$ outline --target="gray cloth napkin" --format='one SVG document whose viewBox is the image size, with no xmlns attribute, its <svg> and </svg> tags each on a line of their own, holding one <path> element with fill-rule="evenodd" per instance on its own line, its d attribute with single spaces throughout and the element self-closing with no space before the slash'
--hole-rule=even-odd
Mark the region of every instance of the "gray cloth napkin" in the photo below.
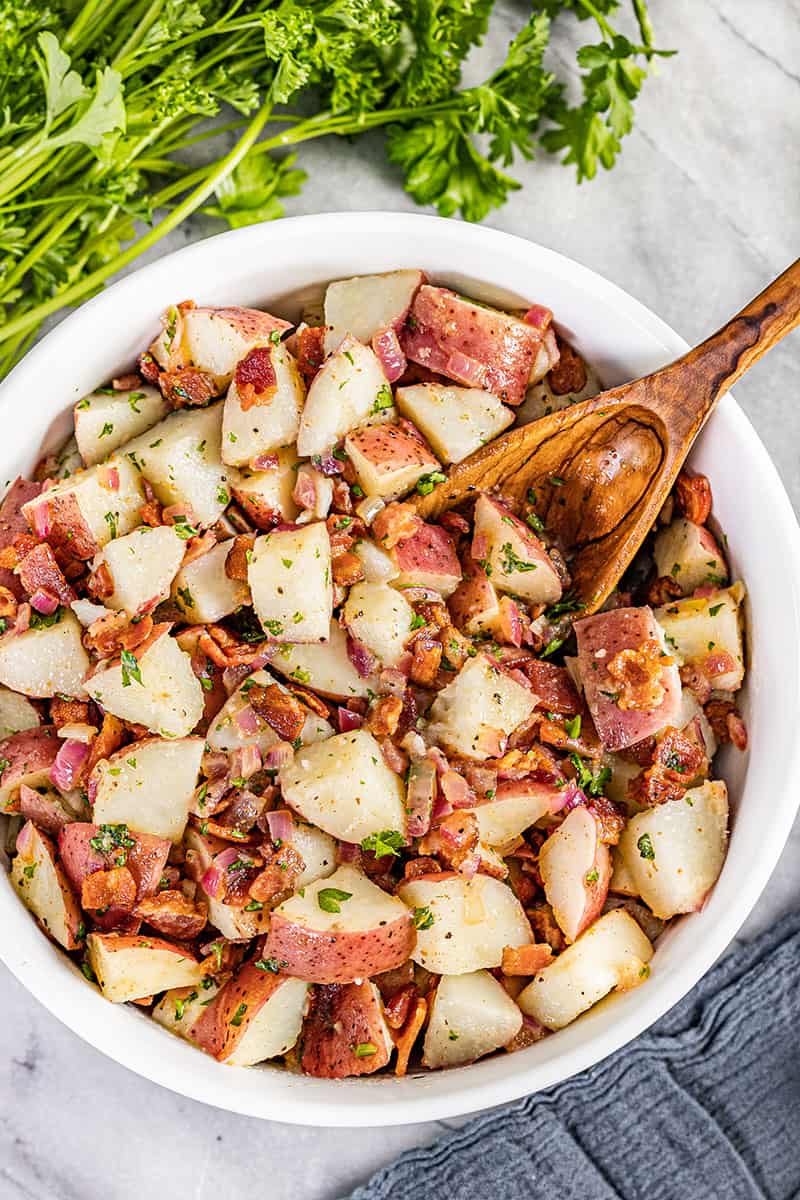
<svg viewBox="0 0 800 1200">
<path fill-rule="evenodd" d="M 800 1196 L 800 913 L 791 913 L 756 942 L 734 948 L 687 997 L 646 1034 L 593 1069 L 554 1088 L 478 1118 L 429 1147 L 407 1152 L 352 1195 L 351 1200 L 565 1200 L 784 1200 Z"/>
</svg>

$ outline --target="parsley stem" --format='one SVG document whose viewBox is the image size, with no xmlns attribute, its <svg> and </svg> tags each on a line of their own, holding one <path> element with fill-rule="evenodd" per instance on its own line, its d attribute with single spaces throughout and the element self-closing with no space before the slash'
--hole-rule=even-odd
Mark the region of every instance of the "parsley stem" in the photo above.
<svg viewBox="0 0 800 1200">
<path fill-rule="evenodd" d="M 145 37 L 159 15 L 164 6 L 164 0 L 151 0 L 150 4 L 122 46 L 115 54 L 112 60 L 112 65 L 119 70 L 120 66 L 124 64 L 126 59 L 132 56 Z"/>
</svg>

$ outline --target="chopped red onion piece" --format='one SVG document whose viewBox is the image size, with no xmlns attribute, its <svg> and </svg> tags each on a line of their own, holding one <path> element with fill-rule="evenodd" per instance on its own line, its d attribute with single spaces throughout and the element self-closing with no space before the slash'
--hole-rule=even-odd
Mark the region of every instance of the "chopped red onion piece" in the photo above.
<svg viewBox="0 0 800 1200">
<path fill-rule="evenodd" d="M 33 522 L 33 531 L 37 537 L 43 540 L 49 537 L 52 528 L 50 516 L 50 507 L 49 502 L 45 501 L 35 506 L 32 510 L 31 514 Z"/>
<path fill-rule="evenodd" d="M 358 843 L 352 843 L 345 841 L 339 841 L 338 846 L 338 858 L 341 863 L 347 863 L 351 864 L 357 862 L 360 857 L 360 847 Z"/>
<path fill-rule="evenodd" d="M 27 820 L 31 820 L 42 829 L 51 834 L 56 834 L 72 819 L 56 801 L 51 795 L 43 795 L 23 783 L 19 793 L 20 811 Z"/>
<path fill-rule="evenodd" d="M 16 839 L 16 848 L 18 853 L 25 856 L 32 850 L 34 834 L 33 826 L 29 821 L 20 829 Z"/>
<path fill-rule="evenodd" d="M 30 596 L 30 603 L 32 608 L 44 615 L 51 615 L 58 609 L 58 599 L 43 589 L 38 589 Z"/>
<path fill-rule="evenodd" d="M 281 741 L 267 751 L 264 760 L 264 766 L 271 770 L 278 770 L 292 764 L 294 757 L 294 750 L 291 744 L 285 741 Z"/>
<path fill-rule="evenodd" d="M 534 303 L 527 311 L 523 318 L 524 322 L 539 330 L 544 333 L 551 324 L 553 315 L 551 310 L 543 306 Z"/>
<path fill-rule="evenodd" d="M 343 706 L 339 706 L 337 710 L 337 721 L 340 733 L 350 732 L 361 727 L 363 723 L 363 716 Z"/>
<path fill-rule="evenodd" d="M 260 719 L 255 711 L 250 705 L 246 705 L 235 714 L 234 721 L 239 731 L 246 736 L 255 735 L 261 730 L 261 723 Z"/>
<path fill-rule="evenodd" d="M 279 468 L 279 459 L 277 454 L 271 453 L 259 454 L 251 460 L 251 468 L 255 471 L 267 471 Z"/>
<path fill-rule="evenodd" d="M 89 747 L 86 743 L 73 739 L 67 739 L 60 748 L 50 769 L 50 777 L 55 786 L 62 792 L 68 792 L 74 787 L 85 761 L 89 754 Z"/>
<path fill-rule="evenodd" d="M 368 678 L 375 671 L 376 661 L 371 652 L 360 642 L 348 634 L 347 639 L 347 654 L 358 675 L 362 678 Z"/>
<path fill-rule="evenodd" d="M 464 808 L 474 808 L 476 801 L 476 797 L 464 778 L 452 769 L 442 773 L 440 780 L 440 786 L 447 801 L 453 809 Z"/>
<path fill-rule="evenodd" d="M 408 364 L 394 328 L 386 327 L 374 333 L 371 340 L 373 351 L 381 363 L 385 375 L 389 383 L 395 383 L 404 373 Z"/>
<path fill-rule="evenodd" d="M 284 844 L 289 844 L 293 841 L 294 825 L 292 813 L 285 809 L 267 812 L 266 819 L 269 829 L 270 836 L 273 842 Z"/>
</svg>

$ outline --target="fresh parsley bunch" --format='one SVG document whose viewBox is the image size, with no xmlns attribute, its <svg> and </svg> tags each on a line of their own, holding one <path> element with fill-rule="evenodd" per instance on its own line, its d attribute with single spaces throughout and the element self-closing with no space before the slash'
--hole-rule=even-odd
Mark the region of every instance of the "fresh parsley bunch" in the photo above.
<svg viewBox="0 0 800 1200">
<path fill-rule="evenodd" d="M 197 209 L 234 227 L 282 216 L 284 199 L 299 192 L 305 179 L 292 148 L 330 134 L 348 138 L 385 126 L 387 153 L 416 202 L 479 221 L 521 185 L 506 172 L 516 158 L 531 159 L 538 150 L 561 154 L 582 181 L 613 165 L 633 121 L 633 104 L 656 54 L 645 0 L 630 0 L 628 22 L 634 41 L 611 25 L 622 0 L 541 0 L 509 46 L 505 60 L 480 84 L 462 88 L 462 63 L 486 31 L 494 0 L 50 0 L 0 0 L 0 375 L 9 369 L 31 342 L 44 318 L 89 296 Z M 599 40 L 577 52 L 583 98 L 574 105 L 546 62 L 553 21 L 568 13 L 594 24 Z M 186 164 L 185 150 L 205 146 L 204 166 Z"/>
</svg>

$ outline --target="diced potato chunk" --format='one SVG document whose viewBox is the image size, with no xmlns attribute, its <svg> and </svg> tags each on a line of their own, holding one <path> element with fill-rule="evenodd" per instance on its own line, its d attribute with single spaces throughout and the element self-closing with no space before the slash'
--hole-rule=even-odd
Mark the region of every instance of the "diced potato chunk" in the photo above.
<svg viewBox="0 0 800 1200">
<path fill-rule="evenodd" d="M 171 1032 L 181 1037 L 191 1039 L 192 1028 L 204 1013 L 209 1004 L 219 992 L 221 984 L 210 976 L 203 979 L 199 986 L 186 986 L 168 990 L 154 1007 L 151 1014 L 156 1021 Z"/>
<path fill-rule="evenodd" d="M 708 529 L 682 518 L 676 518 L 656 536 L 653 550 L 658 577 L 667 576 L 673 578 L 681 588 L 684 596 L 691 594 L 698 587 L 709 585 L 721 586 L 727 582 L 727 565 L 715 539 Z"/>
<path fill-rule="evenodd" d="M 365 423 L 372 412 L 378 412 L 386 402 L 391 403 L 391 393 L 379 360 L 370 348 L 348 335 L 336 351 L 325 362 L 315 377 L 309 389 L 297 439 L 297 451 L 302 456 L 309 456 L 327 451 L 352 429 Z"/>
<path fill-rule="evenodd" d="M 653 947 L 636 921 L 624 909 L 616 909 L 603 916 L 548 966 L 542 969 L 517 998 L 517 1002 L 524 1013 L 553 1031 L 564 1027 L 614 989 L 627 990 L 645 980 L 649 974 L 648 964 L 653 954 Z"/>
<path fill-rule="evenodd" d="M 231 541 L 223 541 L 179 570 L 172 585 L 172 596 L 188 623 L 213 623 L 232 613 L 239 607 L 250 603 L 250 590 L 244 581 L 230 579 L 225 572 L 225 562 L 231 547 Z"/>
<path fill-rule="evenodd" d="M 11 883 L 21 900 L 51 937 L 68 951 L 79 947 L 78 933 L 81 922 L 81 911 L 63 868 L 56 858 L 53 843 L 29 821 L 18 834 L 17 845 L 18 850 L 11 867 Z"/>
<path fill-rule="evenodd" d="M 173 988 L 200 984 L 203 977 L 201 965 L 185 947 L 158 937 L 94 932 L 87 936 L 87 956 L 104 996 L 115 1004 L 143 998 Z"/>
<path fill-rule="evenodd" d="M 221 401 L 204 408 L 188 409 L 174 412 L 145 434 L 127 444 L 120 453 L 137 466 L 164 506 L 186 505 L 188 522 L 208 527 L 218 519 L 230 500 L 226 471 L 220 456 L 223 406 Z"/>
<path fill-rule="evenodd" d="M 39 698 L 49 698 L 59 694 L 78 697 L 84 697 L 84 678 L 90 667 L 90 661 L 82 643 L 82 628 L 74 614 L 62 608 L 55 623 L 41 628 L 31 628 L 20 634 L 9 633 L 0 640 L 0 683 L 24 695 Z"/>
<path fill-rule="evenodd" d="M 114 537 L 125 535 L 140 523 L 139 510 L 144 500 L 139 473 L 126 456 L 113 456 L 105 462 L 77 473 L 23 505 L 22 510 L 31 527 L 49 529 L 53 545 L 74 542 L 76 550 L 88 557 Z"/>
<path fill-rule="evenodd" d="M 427 439 L 436 454 L 444 462 L 457 464 L 513 424 L 515 414 L 490 392 L 479 389 L 425 383 L 397 389 L 396 400 L 399 410 L 416 425 Z"/>
<path fill-rule="evenodd" d="M 378 742 L 367 730 L 357 730 L 338 735 L 304 748 L 297 753 L 292 764 L 282 769 L 279 778 L 285 801 L 305 819 L 331 835 L 350 842 L 360 842 L 369 835 L 387 830 L 404 831 L 406 822 L 404 806 L 405 792 L 401 779 L 386 765 Z"/>
<path fill-rule="evenodd" d="M 423 1064 L 432 1069 L 456 1066 L 471 1062 L 509 1043 L 522 1027 L 522 1013 L 501 984 L 488 971 L 482 970 L 467 974 L 442 977 L 435 991 L 423 1046 Z"/>
<path fill-rule="evenodd" d="M 396 578 L 399 572 L 391 557 L 374 542 L 368 538 L 360 538 L 352 548 L 361 561 L 367 583 L 388 582 Z"/>
<path fill-rule="evenodd" d="M 134 652 L 138 669 L 134 675 L 132 665 L 113 660 L 102 666 L 86 683 L 86 690 L 105 710 L 125 720 L 141 724 L 154 733 L 170 737 L 184 737 L 191 732 L 203 715 L 204 703 L 202 686 L 194 674 L 189 657 L 168 633 L 164 633 L 145 647 Z"/>
<path fill-rule="evenodd" d="M 384 583 L 374 583 L 360 582 L 351 587 L 344 608 L 344 620 L 353 637 L 367 647 L 380 661 L 384 667 L 394 667 L 404 652 L 406 643 L 410 637 L 414 612 L 401 593 Z"/>
<path fill-rule="evenodd" d="M 144 385 L 140 388 L 130 390 L 102 389 L 87 396 L 75 405 L 74 420 L 76 441 L 84 464 L 92 466 L 106 459 L 114 450 L 159 422 L 169 412 L 169 406 L 157 388 Z"/>
<path fill-rule="evenodd" d="M 407 314 L 416 291 L 425 278 L 420 270 L 397 270 L 380 274 L 355 277 L 330 283 L 326 290 L 324 305 L 324 322 L 327 327 L 325 337 L 325 353 L 333 353 L 347 333 L 367 344 L 374 334 L 387 327 L 398 328 Z"/>
<path fill-rule="evenodd" d="M 675 800 L 650 808 L 631 818 L 620 842 L 619 851 L 627 873 L 641 897 L 657 917 L 668 919 L 676 914 L 695 911 L 700 908 L 722 869 L 727 843 L 728 806 L 726 785 L 715 780 L 688 791 L 683 799 Z"/>
<path fill-rule="evenodd" d="M 418 911 L 417 947 L 412 954 L 413 960 L 432 972 L 445 975 L 460 975 L 501 965 L 503 948 L 525 945 L 533 940 L 529 923 L 519 902 L 510 887 L 498 880 L 480 873 L 470 880 L 461 875 L 449 874 L 422 877 L 399 885 L 397 893 L 410 908 Z"/>
<path fill-rule="evenodd" d="M 429 587 L 448 597 L 455 589 L 463 576 L 452 539 L 447 530 L 438 525 L 422 523 L 411 537 L 401 541 L 392 549 L 391 554 L 398 571 L 395 581 L 397 587 Z"/>
<path fill-rule="evenodd" d="M 717 690 L 734 691 L 741 686 L 744 676 L 744 658 L 741 605 L 745 595 L 744 584 L 738 582 L 726 589 L 721 589 L 703 597 L 692 597 L 671 603 L 655 610 L 655 616 L 666 637 L 668 648 L 677 654 L 682 663 L 696 665 L 705 669 Z"/>
<path fill-rule="evenodd" d="M 271 336 L 276 330 L 279 335 L 291 327 L 290 323 L 259 310 L 238 307 L 220 308 L 198 307 L 184 310 L 182 315 L 183 327 L 183 350 L 194 365 L 214 376 L 223 390 L 230 381 L 236 366 L 251 348 L 271 344 Z"/>
<path fill-rule="evenodd" d="M 431 710 L 430 737 L 452 750 L 472 759 L 486 759 L 502 753 L 508 735 L 530 716 L 535 707 L 536 699 L 534 694 L 491 663 L 485 655 L 481 654 L 465 663 L 454 680 L 438 693 Z"/>
<path fill-rule="evenodd" d="M 283 675 L 311 688 L 324 696 L 346 700 L 352 697 L 368 698 L 370 693 L 375 694 L 378 688 L 378 679 L 376 674 L 364 677 L 358 674 L 348 654 L 346 634 L 336 620 L 330 622 L 327 642 L 322 643 L 294 644 L 282 645 L 271 661 L 271 667 Z"/>
<path fill-rule="evenodd" d="M 278 686 L 285 693 L 285 687 L 276 681 L 269 671 L 260 669 L 248 676 L 222 707 L 212 722 L 206 735 L 207 743 L 213 751 L 230 752 L 248 745 L 256 745 L 263 755 L 281 740 L 278 733 L 252 709 L 248 699 L 250 689 L 255 685 L 262 687 Z M 333 728 L 323 717 L 309 711 L 300 736 L 303 746 L 332 736 Z"/>
<path fill-rule="evenodd" d="M 247 464 L 260 455 L 293 443 L 297 436 L 305 393 L 305 388 L 294 358 L 281 343 L 251 351 L 237 367 L 225 400 L 222 433 L 222 458 L 225 463 L 233 465 Z M 266 356 L 270 357 L 267 370 L 259 364 L 250 370 L 247 365 Z"/>
<path fill-rule="evenodd" d="M 186 541 L 179 536 L 174 527 L 165 525 L 156 527 L 143 526 L 122 537 L 114 538 L 95 558 L 94 569 L 104 562 L 108 568 L 114 584 L 114 591 L 111 596 L 102 598 L 106 608 L 125 611 L 132 616 L 151 609 L 169 594 L 170 585 L 180 566 L 186 547 Z"/>
<path fill-rule="evenodd" d="M 229 484 L 234 498 L 257 528 L 268 529 L 281 522 L 293 522 L 299 510 L 292 497 L 296 481 L 298 460 L 294 447 L 285 447 L 275 451 L 276 465 L 268 469 L 256 471 L 229 469 Z"/>
<path fill-rule="evenodd" d="M 349 434 L 345 441 L 345 449 L 354 467 L 359 483 L 367 496 L 388 499 L 399 497 L 412 489 L 420 478 L 439 469 L 440 464 L 422 440 L 400 425 L 387 423 L 367 427 Z"/>
<path fill-rule="evenodd" d="M 248 580 L 256 612 L 264 630 L 274 640 L 292 642 L 322 642 L 328 638 L 333 606 L 330 541 L 325 523 L 315 522 L 298 529 L 277 531 L 256 538 L 248 571 Z"/>
<path fill-rule="evenodd" d="M 133 743 L 98 763 L 92 774 L 96 792 L 93 804 L 93 819 L 95 824 L 125 824 L 135 832 L 146 833 L 178 843 L 182 837 L 187 823 L 190 803 L 198 778 L 204 746 L 203 738 L 190 737 L 172 740 L 153 738 Z"/>
<path fill-rule="evenodd" d="M 498 589 L 521 597 L 532 604 L 550 604 L 559 599 L 562 592 L 561 581 L 542 542 L 500 502 L 492 497 L 482 494 L 476 502 L 473 544 L 473 556 L 484 565 L 493 585 Z"/>
<path fill-rule="evenodd" d="M 34 706 L 23 695 L 4 687 L 0 687 L 0 741 L 4 740 L 15 733 L 38 727 L 40 722 L 39 714 Z"/>
</svg>

